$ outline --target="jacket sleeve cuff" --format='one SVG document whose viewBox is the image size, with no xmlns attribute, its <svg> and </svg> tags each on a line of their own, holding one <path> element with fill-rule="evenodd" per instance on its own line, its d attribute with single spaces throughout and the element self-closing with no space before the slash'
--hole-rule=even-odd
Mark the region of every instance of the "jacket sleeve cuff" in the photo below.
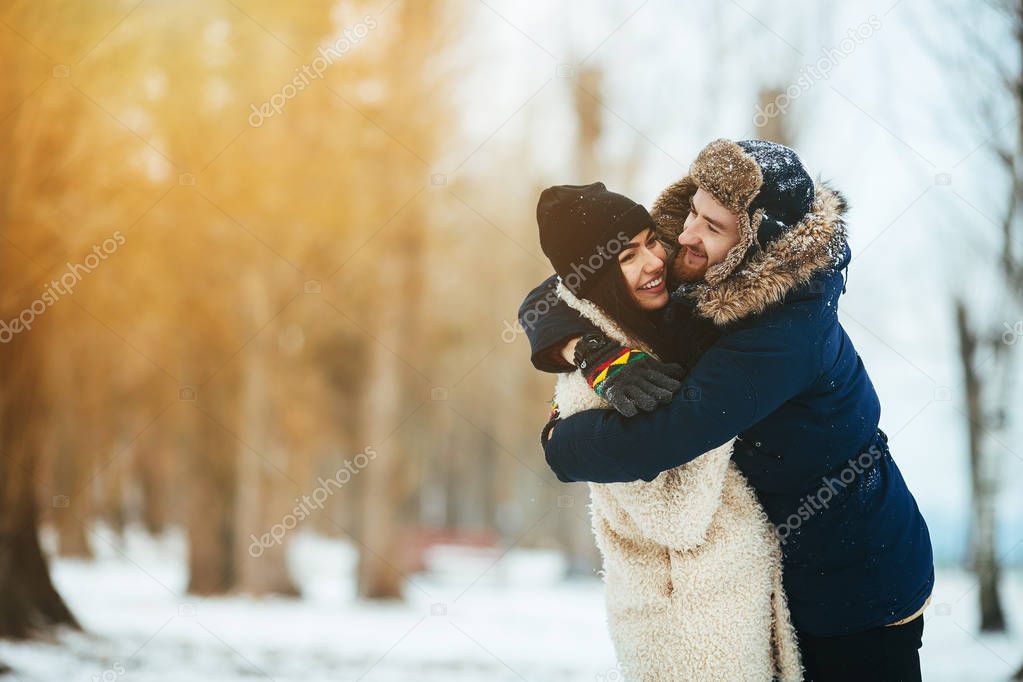
<svg viewBox="0 0 1023 682">
<path fill-rule="evenodd" d="M 541 371 L 551 373 L 561 373 L 575 370 L 576 368 L 565 360 L 562 354 L 562 349 L 572 339 L 581 337 L 594 331 L 595 327 L 586 320 L 581 319 L 573 323 L 560 325 L 555 334 L 541 334 L 536 341 L 536 350 L 532 353 L 531 360 L 534 367 Z"/>
<path fill-rule="evenodd" d="M 557 297 L 555 290 L 557 280 L 556 276 L 552 276 L 531 291 L 522 302 L 518 311 L 518 321 L 530 344 L 532 363 L 538 370 L 553 373 L 565 372 L 574 369 L 564 361 L 560 352 L 565 342 L 569 339 L 581 336 L 596 330 L 591 323 Z"/>
<path fill-rule="evenodd" d="M 578 336 L 568 336 L 546 347 L 539 350 L 532 355 L 531 360 L 534 367 L 541 371 L 549 373 L 561 373 L 574 371 L 576 367 L 565 360 L 562 350 L 569 340 Z"/>
</svg>

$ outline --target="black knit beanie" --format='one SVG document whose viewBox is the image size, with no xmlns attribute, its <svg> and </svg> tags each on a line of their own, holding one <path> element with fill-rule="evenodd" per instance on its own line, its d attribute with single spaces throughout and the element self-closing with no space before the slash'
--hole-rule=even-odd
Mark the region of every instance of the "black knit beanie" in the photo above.
<svg viewBox="0 0 1023 682">
<path fill-rule="evenodd" d="M 811 208 L 815 194 L 814 182 L 796 152 L 787 146 L 764 140 L 744 140 L 736 142 L 759 166 L 763 179 L 760 189 L 749 207 L 750 217 L 757 209 L 763 209 L 763 218 L 759 227 L 757 238 L 763 248 L 801 220 Z"/>
<path fill-rule="evenodd" d="M 565 285 L 574 295 L 583 296 L 608 272 L 617 266 L 618 255 L 629 241 L 643 230 L 654 227 L 654 222 L 645 208 L 623 195 L 608 191 L 602 182 L 585 185 L 560 185 L 547 188 L 541 193 L 537 207 L 537 218 L 541 247 Z"/>
</svg>

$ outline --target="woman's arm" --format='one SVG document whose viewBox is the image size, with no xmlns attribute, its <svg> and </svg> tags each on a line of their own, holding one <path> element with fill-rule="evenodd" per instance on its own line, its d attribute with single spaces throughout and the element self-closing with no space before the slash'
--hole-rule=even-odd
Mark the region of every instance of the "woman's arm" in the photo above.
<svg viewBox="0 0 1023 682">
<path fill-rule="evenodd" d="M 528 339 L 531 347 L 531 361 L 538 370 L 554 373 L 574 370 L 571 360 L 575 340 L 589 333 L 598 331 L 595 326 L 566 304 L 558 297 L 556 291 L 557 277 L 553 275 L 526 295 L 518 311 L 518 320 Z M 568 353 L 563 353 L 568 345 Z"/>
</svg>

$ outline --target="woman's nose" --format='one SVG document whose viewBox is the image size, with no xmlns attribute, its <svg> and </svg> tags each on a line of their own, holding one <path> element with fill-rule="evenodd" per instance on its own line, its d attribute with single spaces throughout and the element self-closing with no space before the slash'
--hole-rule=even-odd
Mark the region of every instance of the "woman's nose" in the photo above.
<svg viewBox="0 0 1023 682">
<path fill-rule="evenodd" d="M 643 271 L 649 273 L 655 272 L 663 266 L 663 260 L 654 251 L 650 250 L 646 252 L 644 264 L 643 265 Z"/>
</svg>

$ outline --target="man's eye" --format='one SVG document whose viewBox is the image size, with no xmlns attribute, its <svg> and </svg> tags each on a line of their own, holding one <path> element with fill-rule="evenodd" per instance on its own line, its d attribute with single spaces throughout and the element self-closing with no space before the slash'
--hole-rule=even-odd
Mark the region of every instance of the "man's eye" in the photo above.
<svg viewBox="0 0 1023 682">
<path fill-rule="evenodd" d="M 658 241 L 656 237 L 651 237 L 647 240 L 646 244 L 647 248 L 652 248 L 656 245 L 657 241 Z"/>
</svg>

